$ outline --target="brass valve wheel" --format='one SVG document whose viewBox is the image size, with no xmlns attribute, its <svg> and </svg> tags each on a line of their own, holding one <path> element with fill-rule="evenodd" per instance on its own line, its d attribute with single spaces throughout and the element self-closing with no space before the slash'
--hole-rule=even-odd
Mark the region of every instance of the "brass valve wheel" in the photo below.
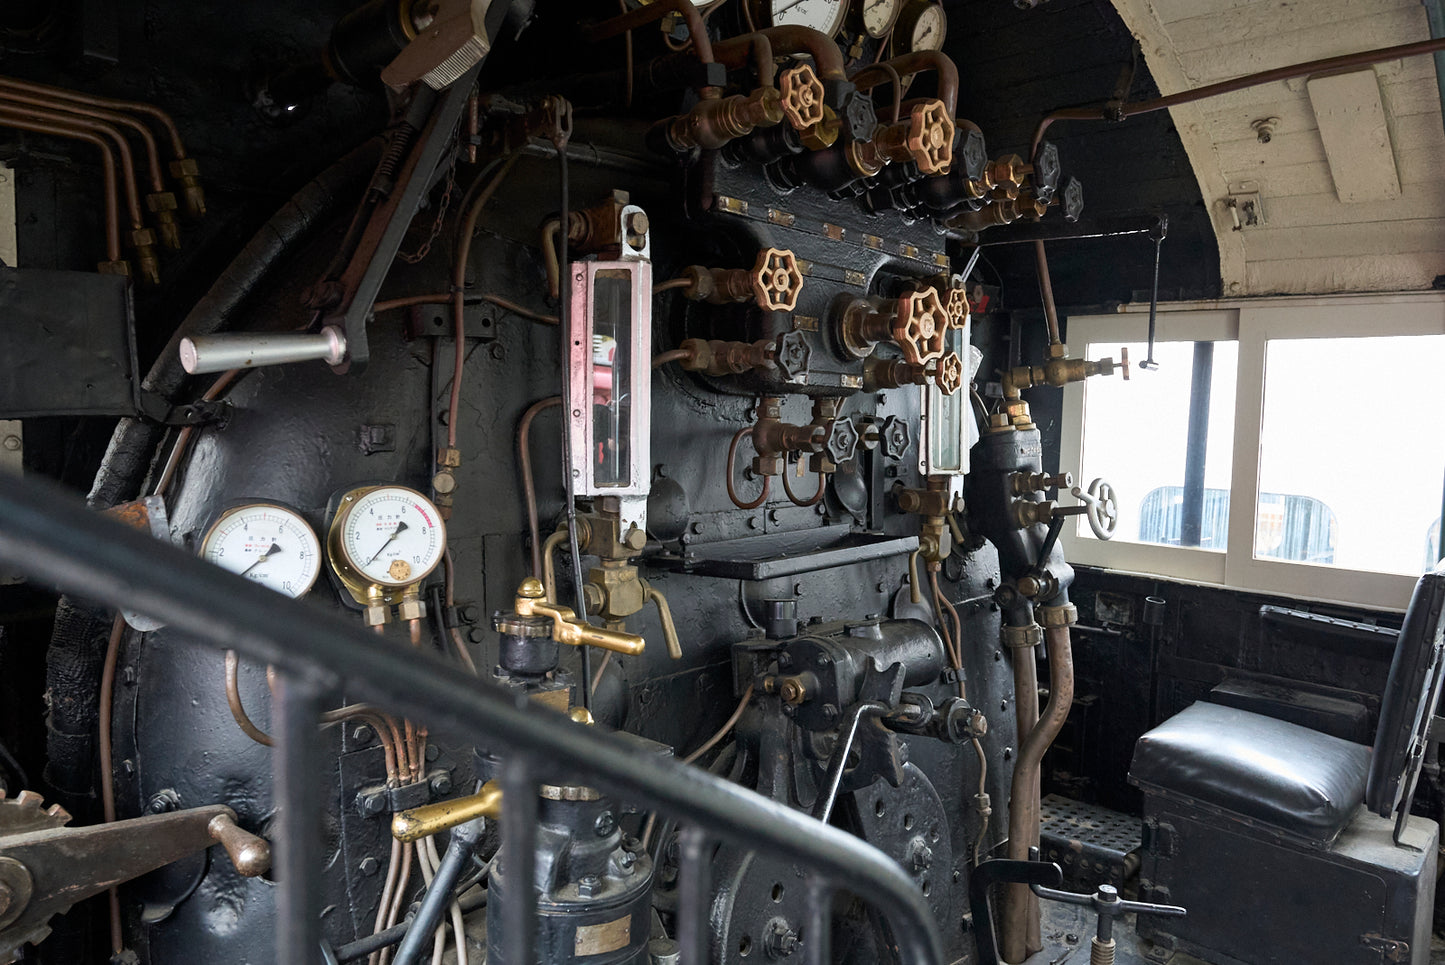
<svg viewBox="0 0 1445 965">
<path fill-rule="evenodd" d="M 929 288 L 922 291 L 905 293 L 898 299 L 898 310 L 892 326 L 892 337 L 899 346 L 906 361 L 915 364 L 926 363 L 942 357 L 945 347 L 945 339 L 948 328 L 948 317 L 936 290 Z"/>
<path fill-rule="evenodd" d="M 950 327 L 954 329 L 961 329 L 969 319 L 970 308 L 964 288 L 950 286 L 945 290 L 941 300 L 948 318 Z"/>
<path fill-rule="evenodd" d="M 824 121 L 824 87 L 810 64 L 799 64 L 782 72 L 780 76 L 780 90 L 784 117 L 794 129 L 801 132 Z"/>
<path fill-rule="evenodd" d="M 934 384 L 946 395 L 953 395 L 961 388 L 963 379 L 963 364 L 959 355 L 955 352 L 950 351 L 943 355 L 937 362 L 934 369 Z"/>
<path fill-rule="evenodd" d="M 910 120 L 906 143 L 907 148 L 923 174 L 946 174 L 951 168 L 955 123 L 942 102 L 938 100 L 929 100 L 914 107 L 910 112 Z"/>
<path fill-rule="evenodd" d="M 760 251 L 751 273 L 752 285 L 757 306 L 765 310 L 790 312 L 795 310 L 803 282 L 803 278 L 794 254 L 788 250 L 769 247 Z"/>
</svg>

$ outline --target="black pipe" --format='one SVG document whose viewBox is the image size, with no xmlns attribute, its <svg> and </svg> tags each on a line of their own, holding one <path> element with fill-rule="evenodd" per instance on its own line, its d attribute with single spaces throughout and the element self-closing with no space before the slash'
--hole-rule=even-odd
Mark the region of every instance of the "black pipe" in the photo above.
<svg viewBox="0 0 1445 965">
<path fill-rule="evenodd" d="M 1208 430 L 1214 349 L 1214 342 L 1199 341 L 1194 343 L 1193 366 L 1186 447 L 1181 514 L 1180 546 L 1197 547 L 1201 545 L 1205 486 L 1205 467 L 1208 443 Z"/>
<path fill-rule="evenodd" d="M 369 956 L 371 953 L 396 944 L 405 936 L 415 916 L 408 915 L 403 921 L 392 927 L 341 946 L 335 950 L 334 956 L 339 965 Z M 456 901 L 464 915 L 486 906 L 489 894 L 486 889 L 470 890 Z"/>
<path fill-rule="evenodd" d="M 210 647 L 235 650 L 243 657 L 332 693 L 369 703 L 505 755 L 503 836 L 536 797 L 525 793 L 526 785 L 584 778 L 589 786 L 645 809 L 656 809 L 689 822 L 685 831 L 740 849 L 763 851 L 807 866 L 833 884 L 861 896 L 886 917 L 904 965 L 942 963 L 942 944 L 937 922 L 913 879 L 891 858 L 854 836 L 670 757 L 638 756 L 633 744 L 615 735 L 579 726 L 484 679 L 461 675 L 438 654 L 395 647 L 338 614 L 286 598 L 251 581 L 202 562 L 192 554 L 87 509 L 58 487 L 35 480 L 7 478 L 0 482 L 0 564 L 9 564 L 35 580 L 150 616 Z M 531 881 L 528 853 L 512 859 L 519 881 Z"/>
<path fill-rule="evenodd" d="M 453 899 L 454 888 L 471 859 L 473 850 L 481 836 L 483 824 L 479 818 L 452 828 L 449 844 L 439 867 L 423 898 L 415 919 L 402 941 L 393 961 L 393 965 L 415 965 L 423 952 L 432 942 L 434 934 Z M 458 943 L 466 940 L 462 933 L 455 936 Z"/>
</svg>

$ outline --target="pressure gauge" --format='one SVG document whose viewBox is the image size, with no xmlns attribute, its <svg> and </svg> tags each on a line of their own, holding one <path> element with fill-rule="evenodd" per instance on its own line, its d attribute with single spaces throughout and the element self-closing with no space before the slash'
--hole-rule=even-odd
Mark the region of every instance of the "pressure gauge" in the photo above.
<svg viewBox="0 0 1445 965">
<path fill-rule="evenodd" d="M 856 20 L 868 37 L 875 39 L 883 39 L 893 29 L 901 10 L 902 0 L 856 0 Z"/>
<path fill-rule="evenodd" d="M 773 26 L 800 26 L 815 29 L 830 37 L 836 36 L 844 25 L 850 0 L 752 0 L 761 18 Z"/>
<path fill-rule="evenodd" d="M 445 527 L 437 507 L 421 493 L 402 486 L 384 485 L 354 489 L 341 496 L 328 533 L 327 552 L 334 571 L 359 603 L 379 595 L 388 600 L 392 591 L 413 586 L 425 578 L 442 560 L 446 543 Z"/>
<path fill-rule="evenodd" d="M 293 598 L 300 597 L 311 588 L 320 572 L 321 556 L 318 538 L 306 520 L 291 508 L 271 503 L 257 502 L 235 506 L 224 511 L 206 532 L 201 544 L 201 555 L 205 560 Z"/>
<path fill-rule="evenodd" d="M 941 50 L 946 35 L 947 19 L 943 6 L 933 0 L 904 0 L 893 34 L 892 43 L 895 54 L 902 54 L 926 50 Z"/>
</svg>

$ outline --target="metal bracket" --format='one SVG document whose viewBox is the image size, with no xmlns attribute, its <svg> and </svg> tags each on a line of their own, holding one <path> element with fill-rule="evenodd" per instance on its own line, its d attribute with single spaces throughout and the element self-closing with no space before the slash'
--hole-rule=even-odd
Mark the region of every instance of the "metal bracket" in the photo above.
<svg viewBox="0 0 1445 965">
<path fill-rule="evenodd" d="M 232 408 L 231 404 L 224 400 L 205 401 L 200 400 L 175 406 L 159 394 L 144 391 L 139 394 L 139 413 L 145 420 L 169 426 L 192 426 L 223 422 L 228 418 Z"/>
<path fill-rule="evenodd" d="M 1387 939 L 1375 934 L 1366 934 L 1361 936 L 1361 942 L 1366 947 L 1379 952 L 1385 961 L 1398 963 L 1409 962 L 1411 955 L 1411 948 L 1409 942 Z"/>
</svg>

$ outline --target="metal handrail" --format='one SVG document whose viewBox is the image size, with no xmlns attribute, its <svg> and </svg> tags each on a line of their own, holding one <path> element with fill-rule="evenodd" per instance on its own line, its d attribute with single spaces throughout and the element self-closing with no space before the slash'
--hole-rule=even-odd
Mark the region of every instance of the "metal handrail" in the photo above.
<svg viewBox="0 0 1445 965">
<path fill-rule="evenodd" d="M 630 804 L 659 811 L 683 825 L 678 935 L 685 963 L 705 963 L 709 894 L 708 841 L 791 859 L 809 869 L 811 909 L 804 950 L 809 965 L 829 963 L 827 909 L 833 890 L 844 889 L 871 904 L 886 917 L 903 963 L 933 965 L 943 960 L 939 931 L 919 888 L 894 860 L 852 835 L 674 759 L 639 755 L 625 740 L 575 723 L 482 679 L 461 676 L 437 655 L 394 647 L 330 612 L 287 598 L 93 512 L 52 484 L 0 479 L 0 563 L 87 599 L 143 613 L 216 648 L 231 649 L 258 663 L 273 665 L 283 676 L 274 711 L 276 747 L 273 765 L 279 802 L 277 962 L 314 965 L 319 938 L 320 790 L 315 784 L 322 751 L 315 723 L 325 700 L 347 695 L 504 752 L 502 841 L 520 882 L 532 879 L 537 783 L 584 781 Z M 501 912 L 509 934 L 518 937 L 513 961 L 533 962 L 536 908 L 525 889 L 510 890 Z"/>
</svg>

